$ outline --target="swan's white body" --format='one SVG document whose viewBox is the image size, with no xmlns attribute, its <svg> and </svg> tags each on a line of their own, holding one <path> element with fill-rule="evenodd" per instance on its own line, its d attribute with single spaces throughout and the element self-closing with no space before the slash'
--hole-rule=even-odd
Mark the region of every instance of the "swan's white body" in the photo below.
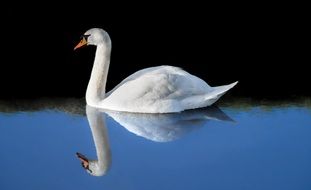
<svg viewBox="0 0 311 190">
<path fill-rule="evenodd" d="M 113 90 L 106 94 L 106 98 L 100 102 L 97 107 L 113 110 L 132 112 L 149 113 L 157 113 L 180 112 L 185 110 L 209 106 L 218 100 L 224 93 L 235 85 L 235 83 L 228 85 L 214 88 L 210 86 L 202 80 L 177 67 L 165 66 L 161 66 L 157 67 L 154 67 L 141 70 L 128 77 L 117 86 Z"/>
<path fill-rule="evenodd" d="M 131 75 L 125 79 L 111 91 L 107 93 L 105 87 L 110 62 L 111 44 L 110 37 L 104 30 L 95 28 L 88 31 L 84 34 L 88 37 L 88 44 L 96 45 L 97 49 L 91 76 L 86 93 L 86 98 L 87 104 L 93 107 L 104 109 L 129 112 L 146 113 L 164 113 L 179 112 L 190 109 L 205 107 L 211 105 L 230 89 L 238 83 L 236 82 L 225 86 L 212 87 L 202 80 L 177 67 L 167 66 L 162 66 L 147 68 L 139 71 Z"/>
</svg>

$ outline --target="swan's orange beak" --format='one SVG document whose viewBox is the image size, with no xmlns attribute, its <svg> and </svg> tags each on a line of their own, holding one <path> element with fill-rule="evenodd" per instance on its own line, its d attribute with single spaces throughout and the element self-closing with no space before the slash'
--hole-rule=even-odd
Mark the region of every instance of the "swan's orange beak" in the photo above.
<svg viewBox="0 0 311 190">
<path fill-rule="evenodd" d="M 83 37 L 79 43 L 74 47 L 74 51 L 75 50 L 88 44 L 87 43 L 87 42 L 85 38 Z"/>
<path fill-rule="evenodd" d="M 85 156 L 80 153 L 77 152 L 76 154 L 79 159 L 80 159 L 82 166 L 86 169 L 90 168 L 89 167 L 89 161 Z"/>
</svg>

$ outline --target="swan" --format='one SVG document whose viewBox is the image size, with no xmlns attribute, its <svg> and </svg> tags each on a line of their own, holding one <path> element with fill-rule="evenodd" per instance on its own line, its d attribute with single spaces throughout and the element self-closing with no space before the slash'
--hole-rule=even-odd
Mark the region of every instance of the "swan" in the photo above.
<svg viewBox="0 0 311 190">
<path fill-rule="evenodd" d="M 111 164 L 111 155 L 109 141 L 108 137 L 106 124 L 105 117 L 102 117 L 102 114 L 95 108 L 88 106 L 86 106 L 86 113 L 90 128 L 92 133 L 93 139 L 95 145 L 97 157 L 97 160 L 91 160 L 89 159 L 84 155 L 78 152 L 76 154 L 79 159 L 81 162 L 83 168 L 90 174 L 94 176 L 101 176 L 106 174 Z"/>
<path fill-rule="evenodd" d="M 86 101 L 88 105 L 98 108 L 103 109 L 127 112 L 148 113 L 165 113 L 180 112 L 185 110 L 205 107 L 213 104 L 230 89 L 236 85 L 238 81 L 227 85 L 212 87 L 208 85 L 205 81 L 187 72 L 180 68 L 171 66 L 159 66 L 142 69 L 129 76 L 114 88 L 110 92 L 106 93 L 106 83 L 110 61 L 111 49 L 111 40 L 107 32 L 100 28 L 93 28 L 88 30 L 82 35 L 81 40 L 75 47 L 74 50 L 87 45 L 93 45 L 97 46 L 91 75 L 86 92 Z"/>
</svg>

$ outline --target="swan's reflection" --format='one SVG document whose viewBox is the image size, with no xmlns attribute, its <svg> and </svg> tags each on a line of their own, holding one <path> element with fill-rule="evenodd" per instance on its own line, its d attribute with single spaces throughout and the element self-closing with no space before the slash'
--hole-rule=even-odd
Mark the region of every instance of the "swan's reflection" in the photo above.
<svg viewBox="0 0 311 190">
<path fill-rule="evenodd" d="M 201 109 L 190 110 L 179 113 L 163 114 L 150 114 L 132 113 L 101 110 L 87 106 L 86 107 L 86 113 L 91 130 L 96 150 L 98 160 L 90 160 L 81 153 L 77 153 L 78 158 L 81 160 L 83 168 L 85 168 L 88 173 L 95 176 L 101 176 L 106 174 L 111 162 L 111 156 L 105 119 L 106 121 L 106 114 L 113 118 L 117 122 L 131 132 L 146 139 L 158 142 L 166 142 L 175 140 L 183 136 L 193 130 L 204 126 L 209 120 L 234 121 L 218 108 L 214 106 L 208 107 Z M 102 116 L 101 112 L 105 112 Z"/>
<path fill-rule="evenodd" d="M 143 114 L 122 112 L 104 111 L 122 126 L 126 128 L 129 131 L 137 135 L 153 141 L 160 142 L 166 142 L 175 140 L 195 129 L 197 129 L 205 125 L 208 121 L 213 120 L 230 121 L 234 121 L 216 106 L 206 107 L 206 108 L 190 110 L 178 113 L 162 114 Z"/>
</svg>

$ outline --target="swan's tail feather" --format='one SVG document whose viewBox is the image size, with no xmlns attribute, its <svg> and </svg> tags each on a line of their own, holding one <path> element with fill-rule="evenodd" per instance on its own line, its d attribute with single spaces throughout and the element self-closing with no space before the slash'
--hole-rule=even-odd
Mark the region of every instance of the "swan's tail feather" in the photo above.
<svg viewBox="0 0 311 190">
<path fill-rule="evenodd" d="M 235 86 L 238 82 L 238 81 L 235 82 L 228 85 L 219 86 L 215 87 L 211 87 L 213 88 L 212 92 L 208 93 L 205 98 L 205 100 L 208 105 L 212 105 L 214 103 L 223 95 L 229 90 Z"/>
</svg>

